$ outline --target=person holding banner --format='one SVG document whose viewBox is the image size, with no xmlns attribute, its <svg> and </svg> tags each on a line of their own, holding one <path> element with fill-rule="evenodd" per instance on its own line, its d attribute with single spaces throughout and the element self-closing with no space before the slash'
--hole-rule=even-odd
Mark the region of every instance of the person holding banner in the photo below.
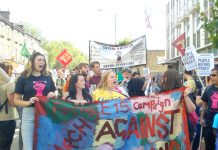
<svg viewBox="0 0 218 150">
<path fill-rule="evenodd" d="M 183 86 L 181 80 L 180 76 L 177 70 L 173 69 L 168 69 L 168 70 L 164 72 L 163 76 L 163 80 L 161 86 L 161 92 L 163 92 L 176 89 L 177 88 L 179 88 Z M 189 133 L 190 140 L 191 142 L 194 135 L 194 126 L 191 121 L 191 120 L 188 119 L 189 118 L 188 115 L 195 113 L 196 106 L 195 105 L 191 100 L 188 95 L 190 91 L 186 88 L 185 92 L 184 90 L 184 94 L 183 101 L 184 99 L 187 115 L 187 119 L 188 123 Z"/>
<path fill-rule="evenodd" d="M 116 73 L 111 70 L 106 70 L 102 75 L 101 81 L 100 82 L 97 88 L 93 93 L 93 100 L 96 101 L 112 100 L 115 99 L 125 99 L 129 97 L 127 92 L 121 88 L 119 86 L 118 88 L 117 82 Z"/>
<path fill-rule="evenodd" d="M 182 84 L 180 76 L 177 70 L 173 69 L 168 69 L 168 70 L 164 72 L 163 77 L 163 79 L 161 87 L 161 92 L 165 92 L 166 91 L 171 90 L 182 87 Z M 190 99 L 188 96 L 189 92 L 190 91 L 186 89 L 184 92 L 184 100 L 187 112 L 187 113 L 191 113 L 195 111 L 196 108 L 194 104 Z"/>
<path fill-rule="evenodd" d="M 66 100 L 68 100 L 75 103 L 76 104 L 83 104 L 88 102 L 92 102 L 92 98 L 90 94 L 85 90 L 85 80 L 83 75 L 79 74 L 74 74 L 76 75 L 72 75 L 69 82 L 69 94 L 66 98 Z"/>
<path fill-rule="evenodd" d="M 32 150 L 33 148 L 34 125 L 34 103 L 39 100 L 38 96 L 47 96 L 47 98 L 55 97 L 55 89 L 56 91 L 55 85 L 52 79 L 47 70 L 47 65 L 46 60 L 44 55 L 38 52 L 34 52 L 29 58 L 25 68 L 18 79 L 15 87 L 14 104 L 17 106 L 23 107 L 22 120 L 21 130 L 22 134 L 23 146 L 23 150 Z"/>
<path fill-rule="evenodd" d="M 213 69 L 212 70 L 210 76 L 211 81 L 212 85 L 208 86 L 205 90 L 201 98 L 202 99 L 202 103 L 200 121 L 200 122 L 203 128 L 204 127 L 203 131 L 204 133 L 206 149 L 209 150 L 215 150 L 215 137 L 213 134 L 213 130 L 212 126 L 215 115 L 218 113 L 218 67 Z M 207 115 L 206 120 L 204 120 L 204 116 L 207 111 Z"/>
</svg>

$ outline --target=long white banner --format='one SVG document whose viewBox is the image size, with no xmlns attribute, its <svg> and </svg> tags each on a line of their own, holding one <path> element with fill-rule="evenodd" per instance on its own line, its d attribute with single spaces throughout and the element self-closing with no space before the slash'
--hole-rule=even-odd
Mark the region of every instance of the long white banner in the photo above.
<svg viewBox="0 0 218 150">
<path fill-rule="evenodd" d="M 145 36 L 143 36 L 133 41 L 129 44 L 124 46 L 116 45 L 112 45 L 98 42 L 94 41 L 90 41 L 90 62 L 95 61 L 99 61 L 101 65 L 101 69 L 116 68 L 122 67 L 139 65 L 146 64 L 146 41 Z"/>
</svg>

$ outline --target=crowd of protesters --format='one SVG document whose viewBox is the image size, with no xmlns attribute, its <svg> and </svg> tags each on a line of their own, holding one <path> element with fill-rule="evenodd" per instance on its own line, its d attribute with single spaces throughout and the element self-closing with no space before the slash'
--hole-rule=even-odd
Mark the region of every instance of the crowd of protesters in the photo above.
<svg viewBox="0 0 218 150">
<path fill-rule="evenodd" d="M 117 73 L 109 69 L 104 71 L 100 69 L 100 64 L 97 60 L 90 63 L 92 64 L 82 63 L 78 64 L 72 73 L 65 76 L 61 69 L 57 71 L 57 79 L 54 79 L 52 73 L 49 73 L 47 69 L 47 64 L 44 55 L 38 52 L 34 52 L 29 58 L 24 70 L 17 78 L 15 83 L 10 81 L 10 77 L 12 68 L 8 70 L 6 66 L 0 63 L 0 150 L 10 150 L 11 145 L 12 143 L 16 125 L 15 121 L 18 117 L 18 115 L 16 107 L 22 107 L 21 129 L 23 145 L 23 150 L 31 150 L 33 147 L 34 121 L 34 106 L 35 102 L 39 101 L 39 96 L 46 96 L 49 98 L 58 98 L 64 100 L 73 102 L 76 105 L 81 105 L 92 102 L 116 99 L 125 99 L 137 96 L 155 96 L 162 92 L 173 90 L 182 86 L 186 87 L 182 98 L 185 104 L 187 115 L 187 121 L 190 140 L 193 150 L 197 150 L 202 143 L 203 138 L 205 142 L 205 150 L 213 150 L 218 149 L 218 138 L 217 134 L 218 130 L 218 68 L 216 67 L 211 71 L 210 78 L 210 84 L 204 89 L 196 78 L 193 77 L 193 71 L 187 71 L 185 70 L 182 77 L 176 69 L 169 69 L 164 72 L 158 78 L 149 74 L 143 77 L 142 78 L 138 72 L 132 72 L 131 68 L 127 67 L 122 69 L 123 80 L 120 82 L 117 81 Z"/>
</svg>

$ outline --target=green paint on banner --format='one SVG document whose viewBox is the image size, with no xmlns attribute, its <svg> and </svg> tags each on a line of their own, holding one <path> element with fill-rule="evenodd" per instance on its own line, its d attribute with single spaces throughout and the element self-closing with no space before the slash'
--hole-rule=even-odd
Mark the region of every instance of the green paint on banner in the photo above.
<svg viewBox="0 0 218 150">
<path fill-rule="evenodd" d="M 139 112 L 138 114 L 137 112 L 137 122 L 139 126 L 140 124 L 139 129 L 141 128 L 140 119 L 141 118 L 145 118 L 146 116 L 143 112 Z M 140 145 L 144 145 L 148 143 L 149 143 L 147 138 L 141 138 Z M 146 125 L 146 122 L 145 123 Z"/>
<path fill-rule="evenodd" d="M 81 106 L 74 106 L 74 104 L 70 102 L 68 102 L 61 100 L 54 99 L 50 99 L 47 103 L 42 103 L 46 106 L 44 106 L 45 110 L 46 108 L 47 114 L 54 122 L 60 123 L 63 122 L 67 122 L 74 119 L 75 118 L 81 117 L 91 122 L 97 122 L 98 112 L 97 106 L 93 104 Z"/>
</svg>

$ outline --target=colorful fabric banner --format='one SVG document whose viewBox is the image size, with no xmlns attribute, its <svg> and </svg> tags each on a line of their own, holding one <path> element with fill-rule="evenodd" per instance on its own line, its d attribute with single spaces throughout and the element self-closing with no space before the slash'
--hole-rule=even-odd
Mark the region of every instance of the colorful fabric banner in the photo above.
<svg viewBox="0 0 218 150">
<path fill-rule="evenodd" d="M 71 150 L 78 149 L 93 150 L 97 149 L 103 145 L 105 147 L 113 147 L 113 149 L 118 150 L 165 150 L 177 149 L 186 150 L 190 149 L 189 137 L 186 117 L 186 113 L 184 106 L 181 102 L 181 99 L 184 88 L 183 88 L 161 94 L 156 97 L 137 97 L 126 100 L 112 100 L 89 104 L 82 106 L 75 106 L 73 103 L 56 99 L 51 99 L 47 100 L 45 97 L 41 97 L 39 102 L 35 103 L 35 120 L 34 149 L 41 150 L 47 149 L 52 150 Z"/>
<path fill-rule="evenodd" d="M 143 36 L 139 38 L 132 41 L 130 44 L 126 45 L 113 45 L 102 43 L 95 41 L 90 41 L 90 46 L 89 44 L 90 50 L 89 49 L 90 54 L 90 62 L 95 61 L 99 61 L 101 65 L 101 69 L 116 68 L 139 65 L 146 64 L 146 40 L 145 36 Z"/>
<path fill-rule="evenodd" d="M 57 60 L 65 67 L 72 61 L 72 57 L 70 53 L 65 49 L 56 57 L 56 61 Z"/>
<path fill-rule="evenodd" d="M 30 54 L 27 48 L 26 43 L 24 43 L 21 51 L 21 56 L 26 57 L 24 58 L 29 58 L 30 56 Z"/>
<path fill-rule="evenodd" d="M 179 51 L 182 56 L 185 54 L 185 33 L 181 34 L 172 44 L 172 46 L 176 47 L 178 51 Z"/>
</svg>

